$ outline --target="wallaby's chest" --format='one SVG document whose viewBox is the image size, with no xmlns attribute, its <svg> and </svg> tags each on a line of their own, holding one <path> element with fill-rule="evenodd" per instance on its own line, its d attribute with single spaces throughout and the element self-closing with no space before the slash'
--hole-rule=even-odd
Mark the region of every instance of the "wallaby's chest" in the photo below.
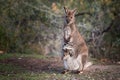
<svg viewBox="0 0 120 80">
<path fill-rule="evenodd" d="M 66 40 L 70 37 L 71 33 L 71 31 L 70 27 L 65 27 L 64 30 L 64 37 Z"/>
</svg>

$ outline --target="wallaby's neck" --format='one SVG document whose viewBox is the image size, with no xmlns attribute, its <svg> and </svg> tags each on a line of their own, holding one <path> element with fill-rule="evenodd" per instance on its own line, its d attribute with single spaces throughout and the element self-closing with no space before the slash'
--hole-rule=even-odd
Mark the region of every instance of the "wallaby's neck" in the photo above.
<svg viewBox="0 0 120 80">
<path fill-rule="evenodd" d="M 75 25 L 75 22 L 73 22 L 68 25 L 73 26 Z"/>
<path fill-rule="evenodd" d="M 70 24 L 70 27 L 71 29 L 76 31 L 76 26 L 75 22 L 74 22 Z"/>
</svg>

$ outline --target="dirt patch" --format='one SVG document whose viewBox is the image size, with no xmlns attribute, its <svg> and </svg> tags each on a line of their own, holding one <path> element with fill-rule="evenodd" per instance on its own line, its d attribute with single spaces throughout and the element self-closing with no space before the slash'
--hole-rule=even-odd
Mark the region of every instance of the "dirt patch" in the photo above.
<svg viewBox="0 0 120 80">
<path fill-rule="evenodd" d="M 61 72 L 64 68 L 62 61 L 61 62 L 60 58 L 56 57 L 49 57 L 46 59 L 39 59 L 27 57 L 24 57 L 20 58 L 13 58 L 7 59 L 0 61 L 0 63 L 7 63 L 5 64 L 10 63 L 11 63 L 15 65 L 18 65 L 27 69 L 31 71 L 37 72 L 46 71 L 52 71 Z M 98 64 L 100 65 L 93 65 L 86 70 L 85 72 L 89 72 L 104 71 L 108 71 L 113 72 L 120 73 L 120 65 L 102 65 Z"/>
<path fill-rule="evenodd" d="M 55 72 L 59 72 L 63 69 L 63 65 L 61 61 L 59 60 L 56 59 L 58 58 L 49 58 L 45 60 L 46 59 L 39 59 L 27 57 L 24 57 L 20 58 L 13 58 L 2 60 L 1 59 L 0 63 L 6 63 L 7 64 L 8 63 L 20 66 L 28 70 L 35 72 L 40 72 L 45 71 L 46 72 L 50 71 Z"/>
</svg>

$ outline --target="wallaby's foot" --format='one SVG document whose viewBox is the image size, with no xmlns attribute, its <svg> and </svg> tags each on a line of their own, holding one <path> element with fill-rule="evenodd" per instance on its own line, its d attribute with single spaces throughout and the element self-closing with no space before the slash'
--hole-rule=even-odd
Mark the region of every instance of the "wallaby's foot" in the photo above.
<svg viewBox="0 0 120 80">
<path fill-rule="evenodd" d="M 83 70 L 75 72 L 78 74 L 82 74 L 83 72 Z"/>
<path fill-rule="evenodd" d="M 69 70 L 66 70 L 62 71 L 62 74 L 66 74 L 70 71 Z"/>
</svg>

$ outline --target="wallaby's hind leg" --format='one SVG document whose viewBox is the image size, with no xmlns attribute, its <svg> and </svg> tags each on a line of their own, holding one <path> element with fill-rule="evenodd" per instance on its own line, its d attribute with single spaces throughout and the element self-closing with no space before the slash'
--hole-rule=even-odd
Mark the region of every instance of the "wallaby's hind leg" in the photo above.
<svg viewBox="0 0 120 80">
<path fill-rule="evenodd" d="M 82 55 L 82 72 L 84 69 L 85 65 L 87 62 L 87 60 L 88 56 L 86 55 Z"/>
<path fill-rule="evenodd" d="M 82 67 L 83 67 L 82 60 L 82 55 L 79 55 L 77 59 L 78 60 L 79 68 L 76 73 L 78 74 L 81 73 Z"/>
<path fill-rule="evenodd" d="M 80 66 L 77 72 L 79 75 L 79 73 L 83 73 L 84 68 L 87 61 L 87 57 L 89 56 L 85 55 L 81 55 L 79 64 Z"/>
</svg>

